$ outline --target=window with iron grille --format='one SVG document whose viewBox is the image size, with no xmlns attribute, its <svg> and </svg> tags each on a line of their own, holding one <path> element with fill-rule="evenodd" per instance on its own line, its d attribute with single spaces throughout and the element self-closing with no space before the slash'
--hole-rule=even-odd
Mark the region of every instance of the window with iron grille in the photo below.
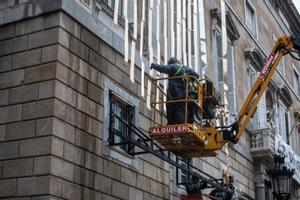
<svg viewBox="0 0 300 200">
<path fill-rule="evenodd" d="M 250 0 L 246 0 L 245 3 L 245 22 L 247 26 L 250 30 L 253 35 L 256 36 L 257 36 L 256 23 L 256 13 L 255 9 Z"/>
<path fill-rule="evenodd" d="M 130 153 L 132 145 L 130 145 L 126 143 L 126 139 L 122 137 L 128 137 L 128 138 L 132 137 L 131 130 L 130 126 L 134 123 L 134 107 L 112 93 L 111 92 L 109 97 L 110 105 L 110 111 L 113 117 L 113 122 L 111 125 L 111 131 L 115 134 L 111 134 L 110 139 L 110 143 L 117 144 L 116 147 L 123 151 L 127 153 Z"/>
</svg>

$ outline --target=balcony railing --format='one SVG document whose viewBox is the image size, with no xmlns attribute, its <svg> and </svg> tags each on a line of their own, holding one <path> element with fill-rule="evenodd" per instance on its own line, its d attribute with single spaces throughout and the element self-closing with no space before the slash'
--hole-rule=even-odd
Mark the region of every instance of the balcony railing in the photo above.
<svg viewBox="0 0 300 200">
<path fill-rule="evenodd" d="M 260 158 L 264 159 L 268 159 L 272 160 L 275 153 L 275 141 L 274 143 L 275 138 L 273 133 L 272 133 L 271 129 L 267 128 L 263 129 L 262 129 L 254 131 L 251 134 L 251 153 L 253 158 L 256 159 L 260 159 Z"/>
</svg>

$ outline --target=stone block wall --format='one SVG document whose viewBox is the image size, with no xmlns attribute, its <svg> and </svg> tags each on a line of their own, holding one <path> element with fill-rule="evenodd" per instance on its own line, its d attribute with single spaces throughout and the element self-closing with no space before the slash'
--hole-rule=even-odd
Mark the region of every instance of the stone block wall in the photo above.
<svg viewBox="0 0 300 200">
<path fill-rule="evenodd" d="M 137 169 L 115 160 L 102 154 L 103 136 L 103 98 L 104 80 L 108 79 L 135 97 L 139 98 L 140 72 L 137 73 L 135 84 L 131 83 L 129 77 L 129 67 L 123 65 L 123 57 L 77 22 L 62 12 L 56 12 L 10 24 L 0 27 L 0 158 L 0 199 L 20 199 L 24 200 L 59 199 L 89 200 L 102 199 L 175 199 L 179 197 L 170 193 L 169 170 L 168 164 L 151 155 L 139 156 Z M 141 105 L 140 114 L 140 126 L 146 130 L 149 125 L 150 113 Z M 145 101 L 141 98 L 141 104 L 145 105 Z"/>
<path fill-rule="evenodd" d="M 104 99 L 104 81 L 108 80 L 139 100 L 139 127 L 147 132 L 150 125 L 151 112 L 146 108 L 145 99 L 140 98 L 140 87 L 141 73 L 139 68 L 135 68 L 135 84 L 131 82 L 129 76 L 129 66 L 123 65 L 123 56 L 68 15 L 60 11 L 20 21 L 0 27 L 0 199 L 20 199 L 25 200 L 64 199 L 87 200 L 128 199 L 132 200 L 149 199 L 179 199 L 174 178 L 174 172 L 167 163 L 150 154 L 137 157 L 138 168 L 123 163 L 102 153 L 103 146 Z M 236 179 L 238 187 L 248 194 L 254 197 L 253 163 L 245 158 L 233 148 L 230 148 L 231 170 Z M 226 166 L 227 159 L 223 150 L 216 158 L 195 159 L 194 164 L 201 169 L 216 177 L 220 177 L 222 166 Z M 149 80 L 146 75 L 145 84 Z"/>
</svg>

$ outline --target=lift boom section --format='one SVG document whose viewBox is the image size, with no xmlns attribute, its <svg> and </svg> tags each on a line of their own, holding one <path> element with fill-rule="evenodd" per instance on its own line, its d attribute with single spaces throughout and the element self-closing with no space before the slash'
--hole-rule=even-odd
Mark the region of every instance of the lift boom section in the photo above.
<svg viewBox="0 0 300 200">
<path fill-rule="evenodd" d="M 163 96 L 166 95 L 159 87 L 159 83 L 162 79 L 154 79 L 156 88 L 155 96 L 152 100 L 152 107 L 154 111 L 152 117 L 153 124 L 150 128 L 150 136 L 161 144 L 168 150 L 183 157 L 195 157 L 214 156 L 218 153 L 216 151 L 221 149 L 226 142 L 237 143 L 242 135 L 251 118 L 254 114 L 258 103 L 270 82 L 282 57 L 289 53 L 294 59 L 298 59 L 293 53 L 300 53 L 300 36 L 284 36 L 278 38 L 271 52 L 266 59 L 259 75 L 247 97 L 234 123 L 226 127 L 217 126 L 215 119 L 206 120 L 203 124 L 203 120 L 197 123 L 189 124 L 190 123 L 167 125 L 163 125 L 163 105 L 169 103 L 174 103 L 182 101 L 185 105 L 187 111 L 189 103 L 195 103 L 197 106 L 200 113 L 204 113 L 208 110 L 204 105 L 205 102 L 214 96 L 213 92 L 214 90 L 207 88 L 209 81 L 203 80 L 191 81 L 191 79 L 184 77 L 186 84 L 186 95 L 185 99 L 179 100 L 172 102 L 164 100 Z M 188 89 L 189 81 L 196 85 L 198 92 L 198 98 L 195 100 L 188 95 Z M 160 122 L 157 121 L 158 115 L 161 115 Z M 160 90 L 162 95 L 158 95 Z"/>
</svg>

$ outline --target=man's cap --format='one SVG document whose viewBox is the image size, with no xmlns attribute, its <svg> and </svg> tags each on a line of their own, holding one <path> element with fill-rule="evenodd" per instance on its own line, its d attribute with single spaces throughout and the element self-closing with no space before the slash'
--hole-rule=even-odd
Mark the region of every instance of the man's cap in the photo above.
<svg viewBox="0 0 300 200">
<path fill-rule="evenodd" d="M 168 64 L 175 64 L 176 63 L 181 64 L 181 61 L 178 59 L 174 57 L 171 57 L 168 62 Z"/>
</svg>

